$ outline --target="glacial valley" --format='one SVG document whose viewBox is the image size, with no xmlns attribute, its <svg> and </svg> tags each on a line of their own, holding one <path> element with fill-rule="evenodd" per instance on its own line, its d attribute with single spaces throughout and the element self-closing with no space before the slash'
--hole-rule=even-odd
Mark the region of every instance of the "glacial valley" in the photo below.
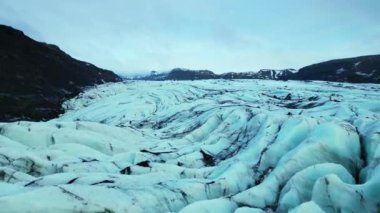
<svg viewBox="0 0 380 213">
<path fill-rule="evenodd" d="M 58 118 L 44 122 L 25 122 L 0 123 L 0 209 L 5 212 L 179 212 L 370 212 L 376 212 L 380 207 L 380 84 L 357 84 L 317 81 L 223 80 L 197 81 L 129 81 L 105 84 L 93 87 L 64 103 L 65 113 Z"/>
</svg>

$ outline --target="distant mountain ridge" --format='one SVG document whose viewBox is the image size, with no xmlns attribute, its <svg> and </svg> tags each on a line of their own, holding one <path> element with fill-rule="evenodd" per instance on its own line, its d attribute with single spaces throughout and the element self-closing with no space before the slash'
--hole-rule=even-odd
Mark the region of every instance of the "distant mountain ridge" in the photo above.
<svg viewBox="0 0 380 213">
<path fill-rule="evenodd" d="M 296 71 L 293 69 L 285 69 L 281 70 L 267 69 L 262 69 L 257 72 L 230 72 L 219 75 L 224 79 L 262 79 L 281 80 L 286 80 Z"/>
<path fill-rule="evenodd" d="M 216 79 L 258 79 L 281 80 L 316 80 L 342 82 L 359 83 L 380 83 L 380 55 L 370 55 L 368 56 L 362 56 L 358 57 L 332 60 L 311 65 L 304 67 L 298 70 L 292 69 L 275 70 L 273 69 L 263 69 L 256 72 L 229 72 L 221 74 L 216 74 L 209 70 L 192 70 L 181 68 L 176 68 L 166 73 L 158 73 L 154 71 L 149 75 L 132 78 L 135 80 L 193 80 Z"/>
<path fill-rule="evenodd" d="M 154 71 L 149 75 L 135 77 L 128 79 L 135 80 L 196 80 L 219 79 L 261 79 L 282 80 L 286 80 L 296 71 L 293 69 L 276 70 L 268 69 L 263 69 L 257 72 L 231 72 L 220 74 L 216 74 L 209 70 L 193 70 L 182 68 L 176 68 L 166 73 L 158 73 Z"/>
<path fill-rule="evenodd" d="M 106 82 L 114 82 L 122 80 L 117 75 L 110 71 L 99 68 L 89 63 L 74 59 L 54 45 L 38 42 L 28 37 L 22 32 L 11 27 L 0 25 L 0 121 L 21 120 L 43 120 L 52 118 L 57 116 L 62 112 L 61 107 L 62 102 L 78 94 L 84 87 Z"/>
</svg>

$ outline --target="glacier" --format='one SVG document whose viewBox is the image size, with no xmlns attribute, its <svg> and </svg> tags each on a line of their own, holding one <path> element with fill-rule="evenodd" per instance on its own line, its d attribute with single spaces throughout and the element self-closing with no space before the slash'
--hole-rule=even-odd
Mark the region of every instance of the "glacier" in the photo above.
<svg viewBox="0 0 380 213">
<path fill-rule="evenodd" d="M 378 212 L 380 208 L 380 113 L 380 84 L 351 84 L 347 83 L 256 80 L 204 80 L 200 81 L 129 81 L 99 85 L 89 89 L 64 103 L 65 113 L 58 118 L 45 122 L 26 122 L 0 123 L 0 207 L 2 212 L 237 212 Z"/>
</svg>

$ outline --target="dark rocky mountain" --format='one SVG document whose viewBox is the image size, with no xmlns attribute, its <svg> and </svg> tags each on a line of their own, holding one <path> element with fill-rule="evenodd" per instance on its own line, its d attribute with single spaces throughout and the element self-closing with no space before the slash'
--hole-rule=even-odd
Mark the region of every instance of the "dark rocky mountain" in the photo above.
<svg viewBox="0 0 380 213">
<path fill-rule="evenodd" d="M 380 55 L 370 55 L 368 56 L 362 56 L 353 58 L 349 58 L 333 60 L 315 64 L 301 68 L 298 72 L 294 74 L 291 78 L 295 80 L 312 80 L 335 81 L 343 82 L 360 83 L 380 83 Z"/>
<path fill-rule="evenodd" d="M 169 72 L 166 78 L 168 80 L 199 80 L 210 79 L 214 79 L 218 78 L 218 75 L 217 75 L 211 71 L 207 70 L 191 70 L 179 68 L 175 68 Z"/>
<path fill-rule="evenodd" d="M 89 63 L 77 60 L 71 57 L 54 45 L 38 42 L 26 36 L 23 32 L 4 25 L 0 25 L 0 121 L 29 120 L 46 120 L 58 116 L 62 111 L 61 106 L 62 102 L 78 94 L 84 87 L 106 82 L 114 82 L 122 80 L 111 71 L 101 69 Z"/>
</svg>

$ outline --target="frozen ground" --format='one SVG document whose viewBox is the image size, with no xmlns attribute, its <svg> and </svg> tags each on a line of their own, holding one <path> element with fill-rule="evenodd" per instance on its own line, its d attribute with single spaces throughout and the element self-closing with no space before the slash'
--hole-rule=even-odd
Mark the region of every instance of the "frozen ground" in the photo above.
<svg viewBox="0 0 380 213">
<path fill-rule="evenodd" d="M 339 83 L 248 80 L 233 81 L 211 80 L 210 81 L 164 82 L 131 82 L 110 84 L 99 86 L 65 103 L 68 112 L 58 119 L 43 123 L 23 122 L 0 124 L 0 212 L 89 212 L 239 212 L 379 212 L 380 206 L 380 85 Z"/>
</svg>

